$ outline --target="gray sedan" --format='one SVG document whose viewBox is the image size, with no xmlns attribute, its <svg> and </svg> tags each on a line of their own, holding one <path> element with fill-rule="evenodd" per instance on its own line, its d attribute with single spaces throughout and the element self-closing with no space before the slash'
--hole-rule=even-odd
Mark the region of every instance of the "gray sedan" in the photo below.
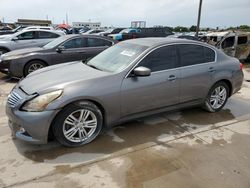
<svg viewBox="0 0 250 188">
<path fill-rule="evenodd" d="M 0 55 L 8 52 L 13 50 L 26 48 L 43 46 L 56 38 L 66 34 L 61 31 L 44 30 L 40 29 L 32 29 L 30 30 L 23 30 L 19 32 L 13 34 L 0 36 Z"/>
<path fill-rule="evenodd" d="M 19 77 L 26 76 L 32 72 L 42 68 L 46 66 L 62 63 L 82 60 L 84 61 L 93 57 L 117 42 L 107 37 L 88 35 L 78 35 L 65 35 L 58 38 L 54 40 L 42 47 L 30 48 L 23 49 L 19 50 L 15 50 L 2 55 L 0 58 L 0 72 L 6 73 L 14 77 Z"/>
<path fill-rule="evenodd" d="M 237 59 L 230 57 L 213 47 L 207 44 L 190 40 L 161 38 L 149 38 L 124 41 L 113 46 L 96 56 L 87 63 L 77 62 L 61 65 L 57 65 L 45 68 L 32 73 L 17 84 L 8 97 L 6 111 L 12 129 L 17 138 L 34 143 L 47 143 L 48 135 L 52 135 L 64 146 L 78 146 L 86 144 L 94 140 L 103 128 L 113 126 L 133 119 L 166 111 L 195 106 L 200 106 L 210 112 L 216 112 L 222 109 L 231 95 L 240 90 L 243 80 L 242 65 Z"/>
</svg>

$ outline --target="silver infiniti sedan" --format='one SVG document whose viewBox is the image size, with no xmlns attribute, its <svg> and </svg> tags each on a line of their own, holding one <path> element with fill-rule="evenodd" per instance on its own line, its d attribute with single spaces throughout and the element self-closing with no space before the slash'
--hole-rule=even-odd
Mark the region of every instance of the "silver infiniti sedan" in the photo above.
<svg viewBox="0 0 250 188">
<path fill-rule="evenodd" d="M 181 39 L 157 38 L 147 38 L 130 40 L 119 43 L 101 53 L 85 64 L 81 62 L 74 62 L 45 68 L 32 73 L 18 83 L 11 92 L 7 100 L 6 111 L 14 135 L 19 139 L 34 143 L 47 143 L 49 135 L 55 137 L 62 145 L 72 147 L 86 144 L 94 140 L 104 127 L 111 127 L 129 120 L 161 112 L 196 106 L 200 106 L 209 112 L 216 112 L 222 109 L 230 96 L 240 90 L 243 80 L 242 64 L 236 59 L 228 56 L 219 50 L 205 43 Z"/>
</svg>

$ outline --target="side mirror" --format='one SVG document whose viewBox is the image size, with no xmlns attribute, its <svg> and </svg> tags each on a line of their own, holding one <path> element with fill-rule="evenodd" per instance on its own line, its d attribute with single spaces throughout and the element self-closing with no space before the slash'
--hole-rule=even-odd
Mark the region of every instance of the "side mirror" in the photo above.
<svg viewBox="0 0 250 188">
<path fill-rule="evenodd" d="M 65 51 L 65 47 L 63 46 L 59 46 L 56 50 L 56 52 L 61 53 L 64 49 Z"/>
<path fill-rule="evenodd" d="M 144 77 L 152 75 L 151 74 L 151 70 L 148 68 L 141 66 L 136 68 L 133 70 L 134 75 L 140 77 Z"/>
<path fill-rule="evenodd" d="M 14 37 L 10 40 L 15 41 L 19 40 L 18 39 L 18 37 Z"/>
</svg>

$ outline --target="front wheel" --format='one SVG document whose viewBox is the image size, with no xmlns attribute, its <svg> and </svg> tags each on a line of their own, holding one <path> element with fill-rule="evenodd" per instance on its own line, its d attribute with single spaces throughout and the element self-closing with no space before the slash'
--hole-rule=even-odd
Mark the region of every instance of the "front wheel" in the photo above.
<svg viewBox="0 0 250 188">
<path fill-rule="evenodd" d="M 229 96 L 229 89 L 228 85 L 224 82 L 218 82 L 211 88 L 207 97 L 205 101 L 204 108 L 206 110 L 209 112 L 217 112 L 221 110 L 224 106 L 226 103 Z"/>
<path fill-rule="evenodd" d="M 53 131 L 55 136 L 59 143 L 65 146 L 70 147 L 74 147 L 84 145 L 94 140 L 98 135 L 102 129 L 103 119 L 102 113 L 96 105 L 88 101 L 82 101 L 68 106 L 62 110 L 56 118 L 53 125 Z"/>
<path fill-rule="evenodd" d="M 24 68 L 24 75 L 25 77 L 29 74 L 35 71 L 45 67 L 46 65 L 45 63 L 41 61 L 35 60 L 36 61 L 32 61 L 26 64 Z"/>
<path fill-rule="evenodd" d="M 3 48 L 0 48 L 0 56 L 5 53 L 9 52 L 9 51 Z"/>
</svg>

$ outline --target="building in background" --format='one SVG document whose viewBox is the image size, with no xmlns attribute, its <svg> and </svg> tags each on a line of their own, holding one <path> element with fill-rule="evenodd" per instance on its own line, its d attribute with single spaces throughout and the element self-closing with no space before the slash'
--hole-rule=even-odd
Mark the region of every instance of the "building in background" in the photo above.
<svg viewBox="0 0 250 188">
<path fill-rule="evenodd" d="M 101 27 L 101 22 L 73 22 L 72 25 L 73 27 L 78 28 L 82 28 L 87 27 L 91 29 L 100 29 Z"/>
<path fill-rule="evenodd" d="M 51 26 L 52 23 L 51 20 L 41 20 L 25 19 L 18 19 L 16 23 L 15 23 L 16 25 L 31 26 L 36 26 L 34 25 L 39 26 Z"/>
<path fill-rule="evenodd" d="M 146 21 L 132 21 L 131 24 L 131 28 L 145 28 L 146 26 Z"/>
</svg>

